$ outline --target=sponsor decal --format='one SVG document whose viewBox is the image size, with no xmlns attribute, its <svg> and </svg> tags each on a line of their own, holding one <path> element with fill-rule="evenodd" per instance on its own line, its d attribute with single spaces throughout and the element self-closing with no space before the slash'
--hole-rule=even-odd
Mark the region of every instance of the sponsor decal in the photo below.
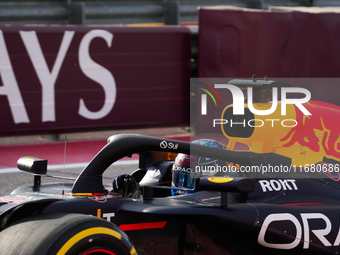
<svg viewBox="0 0 340 255">
<path fill-rule="evenodd" d="M 225 183 L 233 181 L 233 178 L 219 177 L 212 177 L 208 178 L 208 181 L 215 183 Z"/>
<path fill-rule="evenodd" d="M 55 96 L 56 90 L 55 85 L 58 78 L 68 51 L 75 35 L 75 31 L 65 31 L 62 38 L 56 58 L 51 67 L 48 64 L 47 58 L 44 54 L 36 31 L 19 31 L 22 42 L 26 49 L 33 66 L 35 72 L 41 84 L 41 92 L 42 96 L 41 101 L 41 122 L 56 122 L 56 113 Z M 102 29 L 94 29 L 87 32 L 81 40 L 78 51 L 79 55 L 79 66 L 82 73 L 89 79 L 95 82 L 100 86 L 104 94 L 104 99 L 101 109 L 93 110 L 88 108 L 84 99 L 82 97 L 79 101 L 78 114 L 84 118 L 93 120 L 103 118 L 111 112 L 116 100 L 116 82 L 111 72 L 103 66 L 97 63 L 91 58 L 90 49 L 91 42 L 98 38 L 106 43 L 107 48 L 111 47 L 114 35 L 110 32 Z M 15 124 L 24 123 L 31 123 L 26 106 L 21 93 L 10 58 L 10 55 L 7 49 L 3 32 L 0 29 L 0 52 L 2 56 L 0 59 L 0 71 L 3 84 L 0 88 L 0 95 L 7 97 L 12 115 Z"/>
<path fill-rule="evenodd" d="M 23 203 L 29 201 L 38 200 L 41 198 L 35 197 L 26 196 L 16 195 L 11 195 L 4 197 L 0 197 L 0 202 L 13 203 Z"/>
<path fill-rule="evenodd" d="M 336 160 L 340 160 L 339 140 L 340 132 L 338 126 L 338 121 L 340 118 L 340 107 L 335 105 L 328 104 L 324 102 L 313 101 L 305 105 L 306 109 L 312 113 L 312 115 L 308 116 L 303 115 L 301 111 L 296 111 L 296 117 L 297 125 L 288 132 L 286 136 L 280 140 L 284 142 L 283 147 L 289 147 L 299 145 L 314 152 L 319 152 L 324 155 L 326 160 L 328 158 Z"/>
<path fill-rule="evenodd" d="M 263 192 L 273 191 L 292 190 L 298 190 L 298 188 L 296 184 L 296 180 L 294 179 L 275 179 L 271 180 L 260 180 L 258 181 L 260 184 Z"/>
<path fill-rule="evenodd" d="M 6 197 L 1 197 L 0 200 L 0 202 L 13 203 L 23 203 L 29 201 L 28 199 L 24 198 L 7 197 Z"/>
<path fill-rule="evenodd" d="M 107 202 L 107 198 L 105 197 L 98 196 L 100 197 L 96 196 L 88 196 L 90 197 L 86 197 L 89 199 L 95 201 L 99 203 L 105 203 Z"/>
<path fill-rule="evenodd" d="M 302 242 L 303 244 L 303 249 L 310 249 L 310 242 L 321 244 L 326 247 L 333 246 L 340 246 L 340 235 L 339 222 L 337 225 L 333 226 L 329 218 L 325 215 L 321 213 L 300 213 L 298 217 L 289 213 L 275 213 L 267 216 L 264 220 L 258 236 L 258 243 L 265 247 L 288 250 L 295 248 Z M 286 229 L 287 224 L 292 225 L 295 230 L 289 235 L 289 239 L 284 238 L 284 242 L 266 239 L 266 234 L 268 230 L 281 231 L 281 229 L 276 229 L 273 225 L 278 226 L 277 222 L 282 223 L 279 225 Z M 337 232 L 335 239 L 328 236 L 332 230 Z M 321 223 L 316 227 L 310 223 L 317 221 Z M 285 229 L 282 233 L 285 234 Z"/>
<path fill-rule="evenodd" d="M 173 171 L 178 171 L 188 173 L 195 173 L 195 171 L 193 171 L 190 167 L 186 167 L 178 165 L 176 165 L 174 164 L 172 168 Z"/>
<path fill-rule="evenodd" d="M 95 215 L 99 218 L 102 218 L 110 222 L 112 222 L 111 219 L 115 217 L 115 213 L 114 212 L 102 213 L 101 209 L 97 209 L 97 214 Z"/>
<path fill-rule="evenodd" d="M 178 144 L 175 144 L 171 142 L 168 142 L 164 140 L 160 143 L 160 148 L 165 149 L 171 149 L 175 150 L 178 149 Z"/>
</svg>

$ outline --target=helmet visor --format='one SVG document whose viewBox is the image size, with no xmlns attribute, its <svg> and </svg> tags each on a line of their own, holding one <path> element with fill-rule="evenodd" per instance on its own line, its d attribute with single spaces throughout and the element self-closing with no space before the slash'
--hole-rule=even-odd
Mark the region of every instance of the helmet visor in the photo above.
<svg viewBox="0 0 340 255">
<path fill-rule="evenodd" d="M 172 181 L 174 186 L 181 188 L 194 188 L 195 186 L 195 175 L 196 174 L 192 173 L 177 171 L 172 171 Z"/>
</svg>

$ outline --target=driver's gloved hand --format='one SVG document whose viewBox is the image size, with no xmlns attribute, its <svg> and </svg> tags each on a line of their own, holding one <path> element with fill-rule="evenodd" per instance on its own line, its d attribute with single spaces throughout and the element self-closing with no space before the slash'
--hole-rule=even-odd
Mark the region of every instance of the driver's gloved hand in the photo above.
<svg viewBox="0 0 340 255">
<path fill-rule="evenodd" d="M 126 174 L 122 174 L 117 176 L 113 179 L 112 187 L 113 185 L 113 192 L 118 193 L 119 196 L 129 198 L 139 198 L 141 197 L 141 193 L 139 187 L 139 185 L 135 179 L 135 178 L 130 175 Z"/>
</svg>

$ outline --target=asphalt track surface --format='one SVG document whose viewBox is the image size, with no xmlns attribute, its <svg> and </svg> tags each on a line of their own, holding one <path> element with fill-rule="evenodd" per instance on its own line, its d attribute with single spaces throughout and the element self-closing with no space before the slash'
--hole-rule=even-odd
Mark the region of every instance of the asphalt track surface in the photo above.
<svg viewBox="0 0 340 255">
<path fill-rule="evenodd" d="M 20 185 L 33 184 L 33 175 L 19 170 L 16 166 L 18 159 L 25 156 L 31 156 L 42 159 L 48 159 L 48 174 L 66 177 L 72 177 L 76 178 L 89 161 L 106 145 L 108 137 L 115 134 L 124 133 L 134 133 L 174 139 L 176 140 L 189 141 L 190 137 L 184 128 L 162 128 L 160 129 L 152 129 L 130 130 L 97 132 L 77 133 L 65 135 L 59 135 L 59 140 L 52 140 L 50 137 L 37 135 L 33 136 L 7 137 L 0 138 L 0 195 L 8 194 Z M 103 178 L 104 183 L 111 183 L 113 177 L 122 173 L 132 173 L 138 166 L 138 155 L 131 158 L 125 158 L 115 163 L 105 171 Z M 42 183 L 51 182 L 61 182 L 60 179 L 42 177 Z"/>
</svg>

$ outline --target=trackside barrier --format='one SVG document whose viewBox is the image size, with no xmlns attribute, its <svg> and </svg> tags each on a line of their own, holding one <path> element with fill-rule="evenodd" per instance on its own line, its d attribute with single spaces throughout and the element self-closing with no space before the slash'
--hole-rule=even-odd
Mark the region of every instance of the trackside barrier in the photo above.
<svg viewBox="0 0 340 255">
<path fill-rule="evenodd" d="M 189 95 L 191 32 L 188 28 L 177 26 L 153 27 L 101 26 L 80 26 L 76 25 L 60 26 L 28 26 L 8 25 L 0 27 L 0 72 L 1 76 L 0 97 L 1 118 L 0 135 L 6 135 L 36 133 L 54 133 L 86 130 L 178 125 L 187 125 L 189 120 Z"/>
<path fill-rule="evenodd" d="M 233 0 L 157 0 L 153 1 L 149 0 L 138 1 L 132 0 L 99 0 L 95 1 L 91 0 L 26 0 L 6 1 L 0 1 L 0 24 L 122 24 L 153 23 L 178 24 L 182 22 L 192 22 L 198 20 L 198 8 L 207 6 L 226 5 L 249 8 L 266 9 L 271 6 L 339 6 L 339 1 L 335 0 Z"/>
<path fill-rule="evenodd" d="M 199 19 L 200 32 L 199 37 L 199 77 L 250 77 L 255 74 L 259 77 L 307 77 L 324 78 L 339 77 L 340 63 L 340 36 L 337 29 L 340 25 L 340 17 L 339 8 L 275 8 L 271 11 L 254 11 L 250 9 L 224 7 L 200 8 Z"/>
</svg>

